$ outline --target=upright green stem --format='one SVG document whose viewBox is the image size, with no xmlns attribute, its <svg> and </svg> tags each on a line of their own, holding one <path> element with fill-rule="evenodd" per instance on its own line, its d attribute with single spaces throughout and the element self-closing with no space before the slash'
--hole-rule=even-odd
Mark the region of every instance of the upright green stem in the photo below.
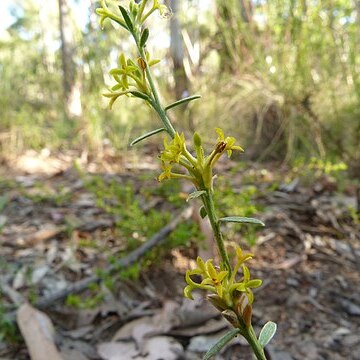
<svg viewBox="0 0 360 360">
<path fill-rule="evenodd" d="M 231 267 L 228 255 L 226 251 L 222 234 L 220 229 L 220 225 L 217 217 L 212 192 L 208 189 L 206 190 L 207 194 L 202 196 L 203 202 L 214 233 L 215 240 L 223 263 L 226 270 L 229 272 L 229 276 L 231 276 Z"/>
<path fill-rule="evenodd" d="M 265 355 L 263 347 L 260 344 L 253 329 L 252 325 L 250 325 L 250 327 L 245 330 L 242 334 L 245 338 L 251 347 L 258 360 L 267 360 L 266 356 Z"/>
<path fill-rule="evenodd" d="M 161 103 L 159 95 L 153 80 L 151 72 L 147 64 L 145 71 L 152 93 L 154 102 L 151 104 L 155 110 L 158 114 L 165 128 L 169 134 L 173 138 L 176 132 L 170 120 L 167 115 L 165 110 Z M 146 60 L 146 55 L 143 47 L 140 46 L 138 37 L 134 35 L 134 38 L 138 48 L 139 53 L 142 59 Z"/>
</svg>

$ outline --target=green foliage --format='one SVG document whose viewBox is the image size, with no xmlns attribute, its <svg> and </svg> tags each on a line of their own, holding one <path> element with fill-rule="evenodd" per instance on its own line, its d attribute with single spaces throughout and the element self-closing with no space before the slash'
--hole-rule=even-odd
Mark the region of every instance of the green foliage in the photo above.
<svg viewBox="0 0 360 360">
<path fill-rule="evenodd" d="M 142 260 L 142 261 L 137 263 L 130 266 L 125 269 L 121 269 L 119 272 L 120 277 L 123 279 L 133 280 L 138 280 L 142 270 L 143 272 L 146 268 L 141 264 L 146 264 L 146 261 Z"/>
<path fill-rule="evenodd" d="M 7 197 L 3 196 L 0 196 L 0 213 L 4 210 L 8 202 L 8 201 Z"/>
<path fill-rule="evenodd" d="M 142 194 L 148 198 L 155 196 L 160 196 L 168 202 L 177 208 L 181 208 L 184 204 L 184 197 L 181 191 L 181 185 L 178 181 L 174 181 L 170 180 L 162 183 L 158 186 L 154 188 L 142 189 Z"/>
<path fill-rule="evenodd" d="M 115 180 L 106 181 L 101 176 L 93 176 L 85 181 L 85 188 L 96 195 L 96 204 L 110 214 L 114 215 L 118 220 L 116 223 L 118 237 L 126 240 L 126 249 L 122 256 L 141 245 L 144 240 L 149 238 L 157 232 L 170 221 L 172 214 L 170 211 L 160 211 L 157 209 L 151 209 L 145 212 L 142 205 L 144 199 L 150 201 L 154 194 L 165 198 L 169 197 L 170 202 L 173 206 L 181 208 L 184 204 L 184 197 L 181 196 L 180 189 L 180 184 L 177 182 L 166 182 L 157 187 L 143 186 L 138 194 L 135 189 L 136 185 L 130 181 L 123 184 Z M 187 246 L 192 242 L 197 243 L 204 239 L 197 225 L 191 222 L 181 223 L 171 234 L 162 246 L 152 250 L 139 262 L 125 269 L 119 269 L 119 273 L 120 277 L 133 280 L 138 279 L 140 272 L 145 270 L 161 257 L 166 255 L 170 249 L 182 246 Z M 109 261 L 116 266 L 117 256 L 112 256 Z M 153 176 L 146 175 L 143 180 L 153 179 Z M 93 243 L 86 243 L 82 246 L 97 246 Z"/>
<path fill-rule="evenodd" d="M 19 333 L 18 329 L 15 323 L 7 318 L 6 311 L 0 303 L 0 343 L 3 341 L 14 344 L 18 343 L 21 341 L 21 337 Z M 1 296 L 0 299 L 1 301 Z"/>
<path fill-rule="evenodd" d="M 260 195 L 259 189 L 252 185 L 244 187 L 240 193 L 234 193 L 234 192 L 229 182 L 219 178 L 218 190 L 215 194 L 216 201 L 219 205 L 219 212 L 221 217 L 225 217 L 231 214 L 239 214 L 245 218 L 251 217 L 264 210 L 264 208 L 255 202 L 256 197 Z M 251 224 L 247 225 L 245 224 L 240 227 L 240 230 L 238 226 L 232 226 L 229 230 L 229 237 L 233 238 L 237 231 L 241 233 L 250 245 L 254 245 L 256 241 L 256 236 L 257 230 L 262 226 L 255 226 Z"/>
<path fill-rule="evenodd" d="M 221 351 L 221 349 L 237 336 L 241 333 L 239 329 L 232 329 L 227 332 L 215 345 L 210 348 L 203 358 L 203 360 L 209 360 L 214 356 Z"/>
<path fill-rule="evenodd" d="M 209 61 L 208 77 L 198 82 L 197 91 L 207 93 L 207 104 L 198 104 L 191 116 L 200 118 L 199 127 L 222 123 L 239 136 L 243 136 L 246 147 L 252 144 L 254 156 L 261 159 L 282 158 L 288 160 L 296 159 L 300 155 L 311 157 L 337 156 L 348 162 L 360 161 L 355 153 L 360 129 L 358 125 L 360 104 L 358 67 L 360 61 L 358 9 L 353 1 L 319 2 L 274 1 L 263 2 L 230 0 L 225 2 L 217 0 L 216 28 L 209 22 L 204 43 L 211 34 L 217 43 L 218 55 L 212 51 L 207 53 L 208 57 L 203 63 Z"/>
<path fill-rule="evenodd" d="M 70 307 L 73 307 L 79 309 L 90 309 L 95 308 L 103 301 L 104 295 L 104 294 L 100 292 L 99 294 L 99 292 L 95 294 L 87 297 L 82 296 L 73 294 L 68 295 L 67 299 L 66 300 L 66 305 Z"/>
<path fill-rule="evenodd" d="M 304 183 L 311 184 L 316 181 L 325 176 L 334 181 L 339 190 L 343 190 L 345 188 L 346 184 L 353 181 L 349 179 L 348 173 L 348 166 L 343 161 L 327 159 L 320 159 L 312 157 L 309 161 L 300 156 L 293 164 L 293 168 L 292 170 L 293 176 L 300 176 Z"/>
<path fill-rule="evenodd" d="M 52 203 L 57 206 L 61 206 L 69 202 L 71 198 L 71 193 L 65 188 L 61 187 L 57 189 L 49 189 L 45 187 L 42 183 L 37 183 L 33 189 L 35 191 L 32 193 L 27 192 L 26 189 L 22 189 L 23 195 L 30 199 L 35 203 L 39 204 L 44 203 Z"/>
<path fill-rule="evenodd" d="M 200 245 L 202 240 L 204 239 L 202 234 L 197 224 L 193 222 L 186 222 L 178 225 L 178 227 L 171 233 L 167 242 L 166 247 L 170 249 L 183 246 L 188 246 L 192 243 Z"/>
<path fill-rule="evenodd" d="M 277 324 L 276 324 L 273 322 L 270 321 L 266 323 L 262 329 L 259 335 L 259 340 L 260 344 L 264 347 L 269 343 L 275 334 L 277 330 Z"/>
<path fill-rule="evenodd" d="M 129 249 L 136 247 L 139 241 L 151 236 L 155 233 L 169 221 L 170 217 L 170 213 L 160 213 L 159 211 L 151 209 L 145 213 L 141 205 L 140 200 L 136 195 L 133 184 L 129 182 L 125 184 L 120 183 L 116 180 L 112 180 L 108 183 L 104 181 L 101 177 L 94 177 L 85 184 L 86 189 L 95 194 L 97 206 L 103 209 L 110 214 L 114 215 L 118 219 L 116 225 L 121 235 L 127 238 L 127 244 Z"/>
<path fill-rule="evenodd" d="M 255 141 L 258 151 L 253 155 L 264 159 L 281 157 L 291 161 L 299 156 L 325 158 L 329 155 L 339 158 L 347 164 L 356 164 L 359 160 L 356 151 L 360 129 L 358 125 L 360 117 L 359 32 L 358 12 L 353 1 L 318 2 L 270 1 L 265 3 L 246 0 L 217 1 L 216 13 L 187 6 L 178 14 L 189 35 L 200 34 L 192 40 L 195 49 L 200 45 L 202 59 L 190 67 L 192 87 L 206 96 L 206 103 L 197 102 L 181 113 L 172 113 L 182 125 L 188 122 L 200 130 L 222 124 L 243 139 L 242 144 L 247 145 Z M 105 142 L 109 142 L 118 149 L 124 150 L 132 139 L 150 130 L 155 118 L 139 106 L 139 98 L 125 103 L 122 99 L 112 112 L 104 111 L 105 102 L 99 101 L 99 95 L 104 89 L 104 73 L 114 66 L 113 52 L 120 47 L 120 52 L 128 48 L 128 38 L 124 35 L 119 46 L 118 31 L 112 31 L 107 19 L 112 10 L 116 11 L 118 24 L 127 27 L 120 11 L 117 7 L 101 12 L 105 21 L 103 33 L 97 31 L 97 24 L 91 16 L 84 29 L 74 22 L 75 42 L 81 82 L 83 114 L 77 123 L 67 121 L 61 104 L 62 90 L 61 59 L 57 44 L 58 38 L 57 8 L 37 0 L 17 1 L 13 7 L 14 23 L 0 35 L 0 109 L 0 149 L 5 153 L 22 151 L 28 148 L 88 148 L 95 151 L 102 150 Z M 139 35 L 139 41 L 150 50 L 155 46 L 146 27 Z M 134 9 L 128 13 L 132 25 L 145 21 L 149 14 L 145 11 L 141 20 Z M 159 79 L 165 99 L 169 98 L 168 79 Z M 157 9 L 164 16 L 169 15 L 160 2 Z M 170 75 L 170 70 L 163 66 L 160 72 Z M 194 100 L 194 96 L 179 102 Z"/>
</svg>

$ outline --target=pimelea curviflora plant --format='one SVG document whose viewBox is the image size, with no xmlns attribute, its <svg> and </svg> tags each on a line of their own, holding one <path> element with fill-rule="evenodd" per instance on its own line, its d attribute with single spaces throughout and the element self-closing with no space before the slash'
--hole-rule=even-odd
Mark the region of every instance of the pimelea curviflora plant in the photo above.
<svg viewBox="0 0 360 360">
<path fill-rule="evenodd" d="M 101 0 L 101 7 L 96 10 L 102 27 L 107 19 L 115 22 L 124 30 L 131 34 L 137 47 L 138 55 L 137 59 L 129 59 L 123 54 L 119 55 L 118 67 L 109 71 L 116 84 L 104 95 L 109 98 L 109 108 L 121 96 L 134 97 L 145 101 L 159 116 L 163 126 L 133 140 L 132 145 L 161 132 L 165 133 L 164 148 L 160 155 L 162 171 L 158 178 L 159 181 L 170 179 L 184 179 L 192 182 L 196 190 L 188 196 L 188 200 L 200 198 L 203 204 L 200 210 L 200 216 L 209 218 L 220 257 L 220 264 L 215 266 L 212 259 L 205 261 L 199 257 L 196 259 L 197 267 L 186 272 L 186 286 L 184 290 L 184 296 L 192 300 L 192 292 L 196 289 L 206 290 L 208 299 L 234 327 L 213 347 L 207 353 L 203 359 L 209 359 L 236 336 L 242 335 L 250 345 L 258 360 L 267 360 L 263 349 L 276 332 L 276 323 L 267 322 L 257 337 L 253 329 L 251 321 L 254 298 L 252 290 L 262 285 L 262 279 L 251 279 L 249 267 L 245 264 L 252 258 L 253 254 L 243 252 L 240 247 L 236 247 L 234 267 L 231 264 L 220 227 L 221 223 L 232 222 L 265 225 L 258 219 L 233 216 L 221 218 L 217 217 L 213 196 L 213 188 L 214 168 L 220 157 L 226 154 L 230 157 L 233 151 L 243 151 L 234 137 L 225 136 L 222 129 L 216 127 L 217 138 L 213 147 L 208 153 L 205 152 L 200 135 L 196 131 L 192 138 L 194 153 L 188 150 L 185 135 L 176 131 L 168 115 L 168 111 L 177 106 L 199 98 L 201 96 L 193 96 L 181 99 L 167 106 L 163 106 L 152 76 L 151 68 L 161 60 L 153 59 L 145 47 L 149 36 L 149 30 L 146 26 L 146 20 L 156 11 L 161 17 L 167 18 L 172 15 L 170 9 L 158 0 L 121 1 Z"/>
</svg>

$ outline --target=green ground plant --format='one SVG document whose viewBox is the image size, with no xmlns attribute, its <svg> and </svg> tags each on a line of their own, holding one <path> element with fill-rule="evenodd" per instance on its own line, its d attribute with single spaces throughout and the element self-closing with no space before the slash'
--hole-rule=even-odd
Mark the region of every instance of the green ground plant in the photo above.
<svg viewBox="0 0 360 360">
<path fill-rule="evenodd" d="M 15 323 L 7 318 L 6 313 L 7 313 L 6 309 L 4 309 L 0 304 L 0 342 L 4 340 L 10 343 L 17 343 L 21 341 L 18 330 Z M 1 301 L 1 297 L 0 295 L 0 299 Z"/>
<path fill-rule="evenodd" d="M 258 336 L 256 335 L 251 322 L 254 299 L 252 289 L 261 286 L 263 280 L 251 278 L 249 269 L 246 264 L 254 255 L 243 252 L 240 247 L 236 247 L 234 267 L 230 261 L 230 255 L 225 245 L 221 225 L 228 223 L 264 225 L 259 219 L 235 216 L 218 217 L 214 197 L 214 171 L 216 163 L 225 153 L 230 157 L 233 151 L 243 151 L 234 137 L 226 136 L 221 128 L 216 128 L 217 138 L 211 150 L 207 152 L 198 133 L 194 133 L 192 139 L 192 152 L 188 150 L 189 143 L 185 138 L 184 133 L 177 132 L 168 114 L 171 109 L 201 97 L 196 95 L 178 100 L 164 107 L 150 69 L 161 61 L 149 55 L 146 46 L 150 33 L 146 21 L 154 12 L 167 19 L 171 14 L 170 10 L 158 0 L 143 0 L 137 3 L 132 0 L 128 1 L 126 7 L 122 6 L 123 2 L 101 0 L 101 8 L 96 9 L 102 28 L 108 19 L 132 36 L 139 54 L 136 59 L 128 58 L 122 53 L 119 57 L 118 66 L 109 72 L 116 84 L 103 95 L 109 99 L 109 108 L 121 97 L 137 98 L 143 101 L 158 114 L 162 126 L 149 132 L 132 141 L 131 146 L 160 133 L 165 133 L 164 148 L 160 155 L 162 171 L 158 178 L 159 181 L 170 179 L 179 179 L 191 182 L 196 190 L 188 195 L 188 201 L 198 198 L 204 203 L 200 210 L 200 215 L 209 219 L 220 258 L 219 266 L 215 264 L 213 259 L 204 260 L 198 257 L 196 261 L 197 267 L 186 272 L 186 286 L 184 290 L 185 297 L 192 299 L 192 292 L 197 289 L 206 290 L 210 301 L 230 323 L 235 328 L 229 332 L 205 355 L 204 359 L 210 359 L 224 346 L 236 336 L 242 335 L 250 345 L 258 360 L 266 360 L 264 348 L 276 332 L 276 323 L 267 322 Z M 201 278 L 201 282 L 196 281 L 194 274 Z M 240 269 L 242 274 L 238 274 Z"/>
<path fill-rule="evenodd" d="M 145 239 L 150 237 L 164 227 L 171 217 L 171 209 L 160 212 L 156 209 L 144 210 L 143 203 L 150 200 L 151 193 L 166 198 L 170 198 L 171 205 L 176 208 L 180 208 L 183 202 L 179 194 L 180 189 L 177 183 L 171 182 L 164 183 L 153 189 L 147 186 L 136 191 L 136 185 L 132 180 L 128 180 L 124 185 L 115 180 L 111 180 L 107 181 L 100 176 L 92 176 L 84 180 L 85 188 L 91 193 L 95 194 L 96 205 L 107 213 L 113 215 L 116 220 L 116 231 L 118 239 L 126 239 L 126 244 L 125 249 L 122 255 L 138 247 Z M 119 276 L 126 279 L 137 280 L 140 274 L 140 270 L 150 267 L 154 264 L 154 260 L 161 258 L 172 248 L 184 246 L 189 246 L 191 241 L 201 242 L 202 238 L 198 225 L 189 221 L 180 225 L 169 235 L 169 239 L 164 246 L 152 250 L 139 262 L 126 269 L 119 269 Z M 83 241 L 78 245 L 99 248 L 98 244 L 95 242 Z M 117 261 L 117 256 L 110 255 L 110 261 L 115 265 Z M 148 177 L 144 177 L 143 181 L 149 181 Z M 100 251 L 106 251 L 106 248 L 101 247 Z"/>
</svg>

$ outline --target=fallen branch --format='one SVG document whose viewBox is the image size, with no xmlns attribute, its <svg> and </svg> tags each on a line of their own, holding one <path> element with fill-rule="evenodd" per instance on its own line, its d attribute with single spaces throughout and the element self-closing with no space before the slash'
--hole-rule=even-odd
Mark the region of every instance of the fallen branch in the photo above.
<svg viewBox="0 0 360 360">
<path fill-rule="evenodd" d="M 171 232 L 183 221 L 189 219 L 192 215 L 192 208 L 190 207 L 184 210 L 179 214 L 169 223 L 150 239 L 139 247 L 123 258 L 119 259 L 117 263 L 110 266 L 105 270 L 105 274 L 110 274 L 119 269 L 128 267 L 132 265 L 151 249 L 162 243 Z M 43 298 L 41 298 L 33 304 L 36 308 L 43 309 L 48 307 L 57 301 L 59 301 L 65 298 L 69 295 L 78 293 L 86 289 L 91 284 L 102 282 L 102 277 L 93 275 L 77 282 L 62 290 Z"/>
</svg>

